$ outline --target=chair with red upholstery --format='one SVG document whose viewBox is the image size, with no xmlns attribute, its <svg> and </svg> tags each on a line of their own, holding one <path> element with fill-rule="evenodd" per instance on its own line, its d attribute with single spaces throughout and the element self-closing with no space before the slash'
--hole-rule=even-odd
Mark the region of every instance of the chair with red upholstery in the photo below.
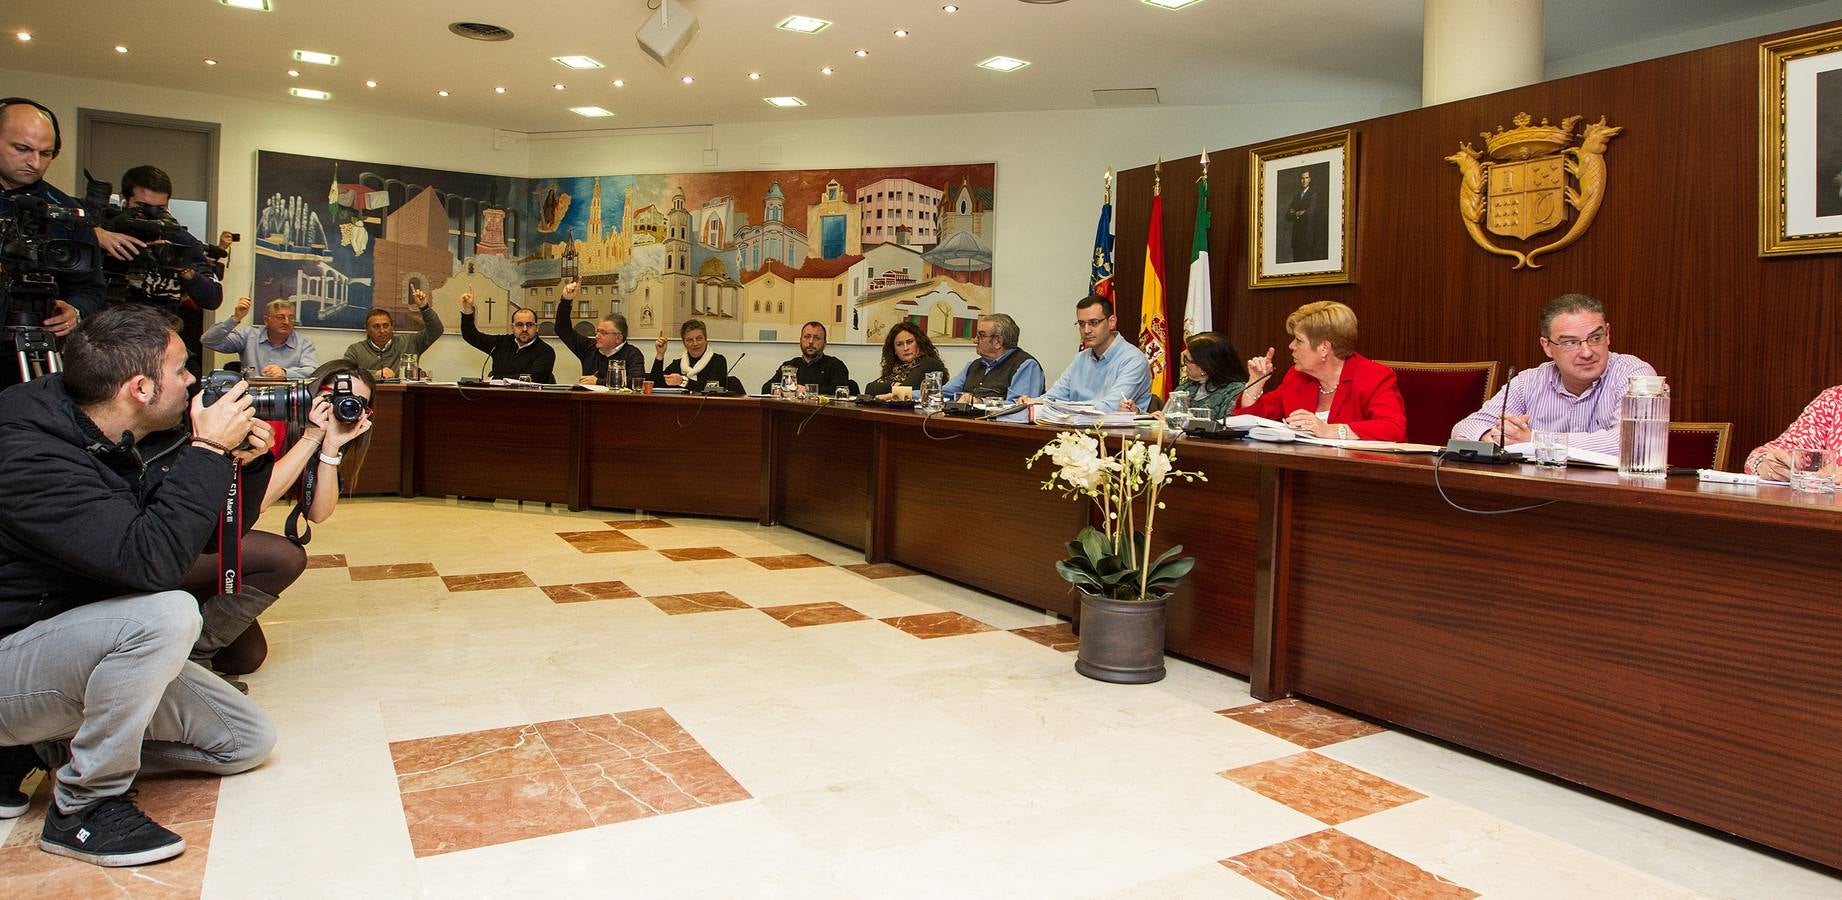
<svg viewBox="0 0 1842 900">
<path fill-rule="evenodd" d="M 1496 390 L 1500 364 L 1495 361 L 1444 363 L 1377 361 L 1395 371 L 1404 403 L 1407 422 L 1406 441 L 1413 443 L 1444 445 L 1450 438 L 1452 426 L 1482 406 Z"/>
<path fill-rule="evenodd" d="M 1667 455 L 1668 465 L 1673 468 L 1707 468 L 1722 470 L 1727 465 L 1732 424 L 1727 422 L 1710 423 L 1672 422 L 1669 427 L 1669 438 Z"/>
</svg>

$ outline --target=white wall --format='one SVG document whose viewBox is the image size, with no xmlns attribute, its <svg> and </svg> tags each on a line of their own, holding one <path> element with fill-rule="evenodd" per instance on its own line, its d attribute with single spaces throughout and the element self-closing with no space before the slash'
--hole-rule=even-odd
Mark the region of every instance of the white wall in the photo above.
<svg viewBox="0 0 1842 900">
<path fill-rule="evenodd" d="M 1821 2 L 1669 35 L 1588 54 L 1547 61 L 1545 78 L 1550 80 L 1713 46 L 1730 42 L 1842 19 L 1842 0 L 1827 0 Z"/>
<path fill-rule="evenodd" d="M 786 123 L 752 123 L 685 130 L 601 131 L 586 137 L 539 135 L 505 142 L 495 150 L 493 129 L 340 112 L 304 101 L 266 102 L 0 69 L 0 85 L 7 94 L 32 97 L 56 110 L 74 144 L 78 107 L 222 123 L 219 226 L 245 234 L 226 278 L 226 301 L 250 292 L 256 153 L 258 149 L 494 174 L 544 176 L 702 172 L 705 147 L 716 148 L 719 170 L 783 169 L 981 162 L 997 163 L 996 307 L 1018 319 L 1024 346 L 1041 359 L 1052 380 L 1074 353 L 1073 302 L 1084 294 L 1103 173 L 1109 165 L 1119 169 L 1412 108 L 1416 96 L 1317 104 L 1146 108 L 865 119 L 801 120 L 795 112 Z M 441 379 L 479 373 L 482 357 L 458 338 L 457 279 L 436 298 L 449 332 L 423 361 Z M 754 388 L 798 348 L 790 343 L 718 346 L 731 360 L 748 351 L 737 373 Z M 303 329 L 325 360 L 339 356 L 360 334 L 354 331 Z M 879 348 L 842 346 L 838 350 L 861 383 L 876 376 Z M 68 190 L 77 181 L 74 151 L 54 163 L 49 180 Z M 946 352 L 954 370 L 972 357 L 968 347 Z M 559 379 L 577 371 L 559 344 Z M 1187 222 L 1170 226 L 1187 237 Z"/>
</svg>

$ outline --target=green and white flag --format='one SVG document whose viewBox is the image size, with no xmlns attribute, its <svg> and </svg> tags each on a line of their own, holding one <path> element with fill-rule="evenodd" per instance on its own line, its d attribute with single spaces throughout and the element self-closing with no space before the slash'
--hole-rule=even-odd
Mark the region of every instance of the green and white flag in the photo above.
<svg viewBox="0 0 1842 900">
<path fill-rule="evenodd" d="M 1192 241 L 1192 253 L 1185 307 L 1185 336 L 1213 330 L 1212 294 L 1209 279 L 1208 228 L 1210 223 L 1208 178 L 1205 160 L 1203 174 L 1197 181 L 1197 212 Z"/>
</svg>

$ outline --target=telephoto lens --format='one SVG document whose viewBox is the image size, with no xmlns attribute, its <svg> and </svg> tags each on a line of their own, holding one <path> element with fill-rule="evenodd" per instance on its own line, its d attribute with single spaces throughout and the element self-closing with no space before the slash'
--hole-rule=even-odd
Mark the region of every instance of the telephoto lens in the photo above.
<svg viewBox="0 0 1842 900">
<path fill-rule="evenodd" d="M 312 392 L 305 382 L 291 382 L 286 384 L 253 386 L 247 390 L 255 417 L 269 421 L 277 421 L 304 427 L 308 421 L 308 414 L 311 408 Z M 217 369 L 199 381 L 204 405 L 212 405 L 244 377 L 240 373 Z"/>
</svg>

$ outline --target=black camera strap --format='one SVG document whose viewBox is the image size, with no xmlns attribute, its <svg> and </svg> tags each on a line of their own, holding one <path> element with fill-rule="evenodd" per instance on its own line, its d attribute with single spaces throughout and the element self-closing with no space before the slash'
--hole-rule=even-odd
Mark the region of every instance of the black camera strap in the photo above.
<svg viewBox="0 0 1842 900">
<path fill-rule="evenodd" d="M 219 563 L 219 593 L 230 594 L 240 593 L 241 586 L 242 482 L 242 466 L 233 460 L 233 475 L 230 488 L 225 497 L 220 517 L 218 535 Z"/>
<path fill-rule="evenodd" d="M 300 482 L 300 498 L 285 521 L 284 534 L 287 539 L 299 546 L 305 547 L 311 540 L 311 524 L 306 515 L 312 504 L 317 483 L 318 455 L 305 467 Z"/>
</svg>

